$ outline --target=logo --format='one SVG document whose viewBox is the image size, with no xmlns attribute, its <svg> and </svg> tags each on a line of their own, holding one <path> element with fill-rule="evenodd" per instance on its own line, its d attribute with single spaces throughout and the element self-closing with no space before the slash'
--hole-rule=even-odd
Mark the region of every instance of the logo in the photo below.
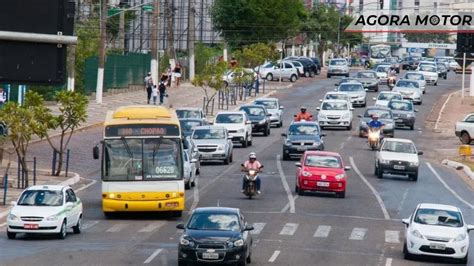
<svg viewBox="0 0 474 266">
<path fill-rule="evenodd" d="M 400 162 L 399 160 L 398 164 L 402 164 L 401 160 Z"/>
<path fill-rule="evenodd" d="M 207 249 L 206 252 L 210 253 L 214 253 L 216 251 L 213 249 Z"/>
<path fill-rule="evenodd" d="M 321 179 L 325 180 L 327 177 L 326 175 L 321 175 Z"/>
</svg>

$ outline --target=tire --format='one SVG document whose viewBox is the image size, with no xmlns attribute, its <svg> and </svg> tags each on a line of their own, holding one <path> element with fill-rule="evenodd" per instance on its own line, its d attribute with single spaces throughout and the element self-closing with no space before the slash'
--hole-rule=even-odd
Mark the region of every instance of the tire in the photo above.
<svg viewBox="0 0 474 266">
<path fill-rule="evenodd" d="M 351 131 L 352 129 L 352 121 L 349 126 L 348 125 L 347 130 Z"/>
<path fill-rule="evenodd" d="M 290 156 L 288 154 L 284 153 L 284 150 L 283 152 L 283 160 L 286 161 L 290 160 Z"/>
<path fill-rule="evenodd" d="M 468 132 L 464 131 L 461 133 L 460 140 L 463 144 L 470 144 L 472 140 Z"/>
<path fill-rule="evenodd" d="M 295 193 L 298 193 L 299 191 L 299 189 L 296 183 L 295 186 Z"/>
<path fill-rule="evenodd" d="M 434 86 L 437 86 L 437 82 L 436 83 L 435 81 Z"/>
<path fill-rule="evenodd" d="M 192 181 L 187 182 L 189 183 L 185 183 L 185 190 L 189 190 L 191 188 L 190 183 Z"/>
<path fill-rule="evenodd" d="M 296 75 L 292 75 L 290 78 L 290 80 L 292 83 L 296 82 L 297 78 L 297 76 Z"/>
<path fill-rule="evenodd" d="M 331 75 L 329 74 L 327 74 L 327 78 L 331 78 Z"/>
<path fill-rule="evenodd" d="M 363 131 L 361 130 L 359 130 L 359 138 L 364 138 Z"/>
<path fill-rule="evenodd" d="M 248 147 L 248 137 L 247 135 L 242 143 L 242 147 L 244 148 Z"/>
<path fill-rule="evenodd" d="M 57 238 L 62 240 L 66 238 L 67 232 L 67 227 L 66 220 L 63 220 L 63 222 L 61 226 L 60 231 L 61 232 L 57 233 Z"/>
<path fill-rule="evenodd" d="M 304 195 L 304 191 L 300 189 L 298 189 L 298 192 L 297 192 L 299 196 L 303 196 Z"/>
<path fill-rule="evenodd" d="M 378 174 L 378 168 L 375 164 L 374 166 L 374 175 L 377 176 Z"/>
<path fill-rule="evenodd" d="M 277 127 L 281 128 L 283 126 L 283 122 L 281 119 L 280 122 L 278 126 Z"/>
<path fill-rule="evenodd" d="M 16 233 L 12 232 L 9 232 L 7 229 L 7 235 L 8 239 L 15 239 L 16 237 Z"/>
<path fill-rule="evenodd" d="M 310 71 L 310 77 L 314 77 L 316 74 L 314 71 Z"/>
<path fill-rule="evenodd" d="M 233 153 L 231 153 L 229 161 L 232 163 L 233 161 Z"/>
<path fill-rule="evenodd" d="M 104 215 L 106 219 L 110 219 L 114 217 L 114 213 L 110 212 L 103 212 Z"/>
<path fill-rule="evenodd" d="M 268 126 L 264 131 L 263 134 L 263 136 L 268 136 L 270 134 L 270 130 Z"/>
<path fill-rule="evenodd" d="M 403 248 L 404 259 L 406 260 L 410 260 L 414 257 L 408 252 L 407 246 L 407 243 L 405 241 Z"/>
<path fill-rule="evenodd" d="M 467 265 L 468 261 L 468 255 L 469 255 L 467 252 L 465 257 L 460 259 L 459 262 L 460 264 L 464 264 Z"/>
<path fill-rule="evenodd" d="M 337 195 L 339 198 L 345 198 L 345 191 L 341 192 L 338 192 Z"/>
<path fill-rule="evenodd" d="M 416 174 L 410 175 L 409 178 L 411 181 L 415 181 L 415 183 L 418 179 L 418 173 Z"/>
<path fill-rule="evenodd" d="M 249 254 L 247 258 L 246 259 L 246 263 L 250 264 L 252 261 L 251 255 L 252 255 L 250 251 L 249 250 Z M 252 242 L 251 245 L 253 244 Z"/>
<path fill-rule="evenodd" d="M 447 75 L 446 74 L 443 78 L 445 81 L 447 79 Z"/>
<path fill-rule="evenodd" d="M 223 164 L 226 165 L 228 165 L 230 162 L 230 156 L 229 156 L 223 160 Z"/>
<path fill-rule="evenodd" d="M 378 167 L 377 170 L 377 178 L 382 179 L 383 179 L 383 170 Z"/>
<path fill-rule="evenodd" d="M 305 71 L 304 73 L 304 77 L 306 77 L 307 78 L 311 76 L 309 75 L 311 75 L 309 71 Z"/>
<path fill-rule="evenodd" d="M 191 183 L 191 187 L 195 187 L 196 184 L 194 179 Z M 196 175 L 197 175 L 197 174 L 196 173 Z M 195 178 L 196 178 L 196 177 L 195 176 Z"/>
<path fill-rule="evenodd" d="M 410 130 L 414 130 L 414 125 L 411 125 L 410 128 Z"/>
<path fill-rule="evenodd" d="M 252 140 L 248 141 L 248 146 L 253 146 L 253 138 Z"/>
<path fill-rule="evenodd" d="M 238 263 L 237 265 L 240 266 L 246 266 L 247 264 L 246 260 L 243 261 Z"/>
<path fill-rule="evenodd" d="M 81 233 L 82 225 L 82 213 L 79 217 L 77 222 L 75 226 L 73 226 L 73 229 L 72 227 L 74 234 L 79 234 Z"/>
<path fill-rule="evenodd" d="M 367 103 L 365 101 L 364 104 L 360 105 L 365 108 Z"/>
<path fill-rule="evenodd" d="M 266 78 L 268 81 L 272 81 L 273 79 L 273 75 L 270 73 L 268 73 L 266 77 Z"/>
</svg>

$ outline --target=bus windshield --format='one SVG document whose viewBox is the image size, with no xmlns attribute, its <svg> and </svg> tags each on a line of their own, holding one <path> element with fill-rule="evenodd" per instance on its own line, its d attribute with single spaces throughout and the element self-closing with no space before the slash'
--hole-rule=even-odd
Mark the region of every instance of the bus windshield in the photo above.
<svg viewBox="0 0 474 266">
<path fill-rule="evenodd" d="M 386 58 L 391 57 L 391 49 L 390 45 L 375 45 L 370 47 L 371 57 L 372 58 L 378 59 L 382 59 Z"/>
<path fill-rule="evenodd" d="M 151 181 L 180 179 L 182 175 L 181 171 L 182 167 L 181 147 L 179 138 L 162 138 L 158 139 L 148 138 L 122 138 L 120 139 L 106 139 L 104 142 L 104 170 L 103 181 Z"/>
</svg>

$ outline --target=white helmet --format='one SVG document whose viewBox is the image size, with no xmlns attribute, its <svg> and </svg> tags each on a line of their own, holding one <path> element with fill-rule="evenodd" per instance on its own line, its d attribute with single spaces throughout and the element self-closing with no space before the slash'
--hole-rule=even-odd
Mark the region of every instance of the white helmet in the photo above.
<svg viewBox="0 0 474 266">
<path fill-rule="evenodd" d="M 249 155 L 249 159 L 256 159 L 257 157 L 256 153 L 255 152 L 251 152 Z"/>
</svg>

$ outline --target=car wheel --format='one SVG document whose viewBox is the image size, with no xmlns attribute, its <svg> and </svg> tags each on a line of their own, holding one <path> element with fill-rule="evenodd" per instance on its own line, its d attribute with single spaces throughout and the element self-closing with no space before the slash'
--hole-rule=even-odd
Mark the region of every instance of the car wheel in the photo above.
<svg viewBox="0 0 474 266">
<path fill-rule="evenodd" d="M 295 193 L 298 193 L 299 192 L 299 188 L 298 188 L 297 183 L 295 183 Z M 296 181 L 297 182 L 297 181 Z"/>
<path fill-rule="evenodd" d="M 314 77 L 316 75 L 314 71 L 311 71 L 310 73 L 310 77 Z"/>
<path fill-rule="evenodd" d="M 290 78 L 290 81 L 294 83 L 295 81 L 296 83 L 297 77 L 296 75 L 292 75 Z"/>
<path fill-rule="evenodd" d="M 252 262 L 251 255 L 252 255 L 250 251 L 249 254 L 247 258 L 246 259 L 246 263 L 251 263 Z M 252 246 L 252 243 L 251 244 Z"/>
<path fill-rule="evenodd" d="M 233 161 L 233 153 L 231 153 L 229 161 L 232 163 Z"/>
<path fill-rule="evenodd" d="M 437 82 L 436 83 L 435 81 L 434 86 L 437 86 Z"/>
<path fill-rule="evenodd" d="M 253 144 L 253 139 L 252 139 L 248 141 L 248 146 L 252 146 Z"/>
<path fill-rule="evenodd" d="M 230 158 L 228 157 L 224 159 L 223 162 L 224 165 L 228 165 L 230 161 Z"/>
<path fill-rule="evenodd" d="M 264 136 L 268 136 L 270 131 L 269 127 L 268 127 L 264 130 L 263 134 Z"/>
<path fill-rule="evenodd" d="M 280 120 L 279 127 L 283 127 L 283 121 L 280 117 Z"/>
<path fill-rule="evenodd" d="M 352 130 L 352 121 L 349 126 L 348 125 L 347 130 Z"/>
<path fill-rule="evenodd" d="M 376 175 L 377 177 L 378 173 L 378 168 L 376 164 L 374 166 L 374 175 Z"/>
<path fill-rule="evenodd" d="M 57 233 L 57 238 L 60 239 L 65 239 L 65 238 L 67 234 L 67 227 L 66 220 L 64 220 L 61 226 L 59 233 Z"/>
<path fill-rule="evenodd" d="M 187 262 L 183 261 L 182 261 L 178 259 L 178 266 L 187 266 Z"/>
<path fill-rule="evenodd" d="M 103 212 L 104 215 L 106 219 L 110 219 L 114 218 L 114 213 L 112 212 Z"/>
<path fill-rule="evenodd" d="M 404 259 L 407 260 L 408 260 L 412 259 L 412 255 L 409 252 L 407 248 L 407 244 L 405 241 L 403 248 Z"/>
<path fill-rule="evenodd" d="M 296 193 L 300 196 L 303 196 L 304 194 L 304 190 L 298 188 L 298 192 Z"/>
<path fill-rule="evenodd" d="M 465 257 L 460 259 L 459 262 L 461 264 L 466 264 L 467 266 L 468 260 L 468 254 L 467 252 Z"/>
<path fill-rule="evenodd" d="M 290 156 L 283 151 L 283 160 L 285 161 L 290 160 Z"/>
<path fill-rule="evenodd" d="M 186 182 L 184 188 L 185 186 L 185 190 L 189 190 L 191 187 L 190 186 L 190 182 L 189 180 L 187 183 Z"/>
<path fill-rule="evenodd" d="M 338 192 L 337 195 L 339 198 L 345 198 L 345 191 L 341 191 L 343 192 Z"/>
<path fill-rule="evenodd" d="M 327 74 L 327 78 L 331 78 L 331 75 L 329 74 Z"/>
<path fill-rule="evenodd" d="M 191 183 L 191 186 L 194 187 L 195 187 L 196 184 L 194 179 Z M 196 174 L 195 179 L 197 175 L 198 174 Z"/>
<path fill-rule="evenodd" d="M 472 140 L 468 132 L 464 131 L 461 133 L 460 140 L 463 144 L 470 144 Z"/>
<path fill-rule="evenodd" d="M 366 106 L 366 102 L 364 102 L 361 106 L 365 108 Z"/>
<path fill-rule="evenodd" d="M 362 138 L 364 137 L 364 133 L 361 129 L 359 132 L 359 137 Z"/>
<path fill-rule="evenodd" d="M 248 146 L 248 137 L 247 135 L 242 143 L 242 147 L 245 148 Z"/>
<path fill-rule="evenodd" d="M 410 130 L 414 130 L 414 125 L 411 125 L 410 128 Z"/>
<path fill-rule="evenodd" d="M 310 72 L 309 71 L 305 71 L 304 74 L 305 77 L 310 77 Z"/>
<path fill-rule="evenodd" d="M 266 77 L 266 78 L 268 81 L 272 81 L 273 79 L 273 75 L 270 73 L 268 73 Z"/>
<path fill-rule="evenodd" d="M 382 179 L 383 177 L 383 171 L 379 166 L 377 169 L 377 178 Z"/>
<path fill-rule="evenodd" d="M 82 214 L 81 214 L 78 219 L 77 223 L 76 224 L 73 228 L 74 235 L 75 234 L 79 234 L 81 233 L 82 223 Z"/>
<path fill-rule="evenodd" d="M 16 237 L 16 233 L 12 232 L 9 232 L 7 229 L 7 235 L 8 239 L 15 239 Z"/>
<path fill-rule="evenodd" d="M 413 181 L 417 181 L 418 179 L 418 173 L 414 174 L 409 175 L 409 179 Z"/>
<path fill-rule="evenodd" d="M 238 263 L 237 265 L 240 266 L 246 266 L 247 265 L 246 260 L 243 261 Z"/>
</svg>

